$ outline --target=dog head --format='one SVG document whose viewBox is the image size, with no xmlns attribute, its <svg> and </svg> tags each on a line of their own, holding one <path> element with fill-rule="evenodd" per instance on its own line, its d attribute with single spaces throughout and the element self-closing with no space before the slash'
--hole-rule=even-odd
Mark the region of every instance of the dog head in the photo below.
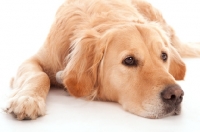
<svg viewBox="0 0 200 132">
<path fill-rule="evenodd" d="M 182 80 L 184 77 L 186 68 L 179 55 L 176 50 L 171 46 L 169 38 L 159 26 L 155 24 L 129 24 L 113 28 L 102 34 L 92 31 L 86 31 L 74 40 L 72 49 L 65 72 L 63 83 L 68 90 L 70 94 L 79 97 L 94 96 L 102 100 L 106 100 L 118 102 L 128 111 L 140 116 L 150 118 L 160 118 L 169 115 L 180 113 L 180 104 L 182 100 L 183 92 L 180 87 L 176 84 L 175 80 Z"/>
</svg>

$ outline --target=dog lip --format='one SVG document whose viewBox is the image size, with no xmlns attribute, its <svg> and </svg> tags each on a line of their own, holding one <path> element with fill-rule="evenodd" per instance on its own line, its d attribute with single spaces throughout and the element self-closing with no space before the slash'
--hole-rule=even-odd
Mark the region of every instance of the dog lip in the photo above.
<svg viewBox="0 0 200 132">
<path fill-rule="evenodd" d="M 176 115 L 180 115 L 181 113 L 181 105 L 180 104 L 173 107 L 174 106 L 167 106 L 169 107 L 164 106 L 162 112 L 156 114 L 156 113 L 153 114 L 146 117 L 146 118 L 153 119 L 159 119 L 170 116 Z"/>
<path fill-rule="evenodd" d="M 174 114 L 176 115 L 180 115 L 181 111 L 181 106 L 180 105 L 175 109 Z"/>
<path fill-rule="evenodd" d="M 164 110 L 165 112 L 164 111 L 165 115 L 180 115 L 181 111 L 181 104 L 178 105 L 170 106 L 164 108 Z"/>
<path fill-rule="evenodd" d="M 175 110 L 170 111 L 172 112 L 166 113 L 164 111 L 164 113 L 156 115 L 151 115 L 146 118 L 153 119 L 159 119 L 170 116 L 176 115 L 180 115 L 181 111 L 179 110 L 173 109 Z"/>
</svg>

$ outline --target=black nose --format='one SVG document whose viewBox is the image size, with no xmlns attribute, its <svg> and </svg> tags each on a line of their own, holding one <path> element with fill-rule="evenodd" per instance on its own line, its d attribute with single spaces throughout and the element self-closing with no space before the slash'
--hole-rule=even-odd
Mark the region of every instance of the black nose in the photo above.
<svg viewBox="0 0 200 132">
<path fill-rule="evenodd" d="M 161 92 L 161 96 L 164 102 L 170 105 L 179 105 L 182 101 L 184 93 L 180 86 L 179 86 L 175 84 L 176 85 L 171 85 L 167 87 Z"/>
</svg>

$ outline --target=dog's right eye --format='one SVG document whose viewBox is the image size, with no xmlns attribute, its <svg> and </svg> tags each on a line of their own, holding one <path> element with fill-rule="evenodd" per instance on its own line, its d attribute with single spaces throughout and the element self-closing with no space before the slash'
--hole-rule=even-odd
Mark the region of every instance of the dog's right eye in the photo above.
<svg viewBox="0 0 200 132">
<path fill-rule="evenodd" d="M 130 56 L 130 57 L 125 58 L 122 63 L 127 66 L 137 66 L 138 62 L 135 58 Z"/>
</svg>

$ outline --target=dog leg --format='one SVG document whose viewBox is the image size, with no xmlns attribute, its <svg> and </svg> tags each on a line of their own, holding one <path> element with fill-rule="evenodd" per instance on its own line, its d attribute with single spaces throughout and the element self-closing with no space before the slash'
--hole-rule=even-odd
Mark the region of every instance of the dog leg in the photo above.
<svg viewBox="0 0 200 132">
<path fill-rule="evenodd" d="M 177 50 L 181 57 L 185 58 L 190 57 L 200 57 L 200 43 L 185 43 L 181 42 L 177 36 L 173 35 L 171 37 L 172 46 L 173 45 L 176 50 Z"/>
<path fill-rule="evenodd" d="M 6 110 L 9 113 L 13 113 L 19 120 L 28 119 L 35 119 L 39 116 L 41 116 L 45 114 L 45 100 L 47 95 L 50 88 L 50 81 L 48 76 L 43 70 L 39 62 L 36 58 L 31 58 L 25 62 L 19 67 L 17 75 L 14 80 L 13 80 L 11 85 L 13 88 L 12 94 L 9 98 Z"/>
</svg>

